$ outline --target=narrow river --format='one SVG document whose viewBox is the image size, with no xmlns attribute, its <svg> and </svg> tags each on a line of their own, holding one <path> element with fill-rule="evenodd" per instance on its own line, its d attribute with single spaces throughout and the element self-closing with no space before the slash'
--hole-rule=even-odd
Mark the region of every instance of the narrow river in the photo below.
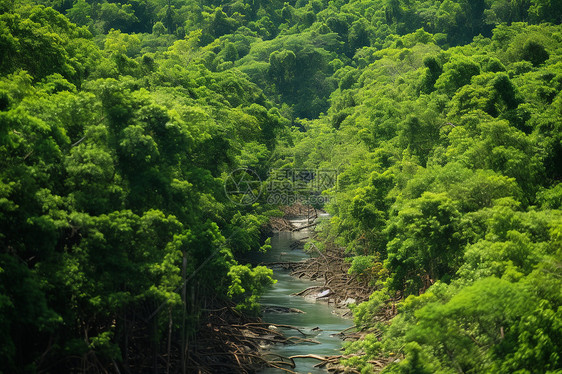
<svg viewBox="0 0 562 374">
<path fill-rule="evenodd" d="M 341 318 L 333 313 L 333 308 L 323 303 L 297 296 L 290 295 L 318 283 L 298 279 L 290 276 L 290 272 L 279 268 L 274 268 L 274 276 L 277 281 L 261 298 L 261 304 L 265 306 L 280 306 L 300 309 L 306 313 L 264 313 L 263 319 L 267 322 L 271 323 L 292 325 L 317 335 L 308 337 L 320 342 L 322 344 L 309 344 L 277 345 L 270 348 L 270 352 L 279 354 L 286 357 L 297 355 L 314 354 L 324 356 L 338 355 L 342 346 L 342 340 L 333 335 L 353 325 L 352 320 Z M 297 240 L 305 238 L 311 234 L 307 229 L 299 232 L 285 232 L 275 233 L 271 240 L 272 249 L 265 254 L 261 254 L 257 260 L 264 263 L 291 261 L 299 261 L 309 257 L 300 249 L 293 250 L 289 247 Z M 325 373 L 328 371 L 313 367 L 321 361 L 313 359 L 295 359 L 296 366 L 293 370 L 299 373 Z M 265 369 L 259 373 L 282 373 L 280 369 Z M 285 330 L 287 334 L 303 337 L 298 332 Z M 319 330 L 311 331 L 317 327 Z"/>
</svg>

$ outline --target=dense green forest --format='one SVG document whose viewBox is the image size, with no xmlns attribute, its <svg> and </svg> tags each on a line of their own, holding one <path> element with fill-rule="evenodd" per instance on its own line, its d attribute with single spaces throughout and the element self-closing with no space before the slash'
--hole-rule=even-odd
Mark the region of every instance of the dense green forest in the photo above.
<svg viewBox="0 0 562 374">
<path fill-rule="evenodd" d="M 345 248 L 352 265 L 349 271 L 370 282 L 373 292 L 369 301 L 354 307 L 355 323 L 373 333 L 346 346 L 346 353 L 362 353 L 343 362 L 367 374 L 378 357 L 397 357 L 384 373 L 562 373 L 562 2 L 558 0 L 313 0 L 281 1 L 243 0 L 220 2 L 212 0 L 0 0 L 0 372 L 129 372 L 129 367 L 154 367 L 154 356 L 182 350 L 198 330 L 202 308 L 231 300 L 242 312 L 255 315 L 260 291 L 273 282 L 270 269 L 237 262 L 243 253 L 268 249 L 264 229 L 269 217 L 280 214 L 276 207 L 260 201 L 250 205 L 236 204 L 225 195 L 224 184 L 232 170 L 248 166 L 265 181 L 270 168 L 339 170 L 338 186 L 324 192 L 332 218 L 321 227 L 318 248 L 329 242 Z M 390 306 L 398 312 L 391 322 L 379 316 Z"/>
</svg>

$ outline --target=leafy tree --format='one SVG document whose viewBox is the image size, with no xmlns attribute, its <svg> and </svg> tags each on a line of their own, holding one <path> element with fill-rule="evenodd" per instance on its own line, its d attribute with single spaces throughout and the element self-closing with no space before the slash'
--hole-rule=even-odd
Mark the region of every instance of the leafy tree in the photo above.
<svg viewBox="0 0 562 374">
<path fill-rule="evenodd" d="M 319 234 L 322 239 L 346 248 L 353 274 L 368 280 L 374 292 L 369 301 L 354 308 L 357 326 L 379 329 L 347 347 L 348 353 L 361 353 L 343 361 L 365 372 L 374 371 L 373 359 L 397 356 L 384 372 L 555 372 L 560 366 L 560 185 L 562 154 L 559 1 L 446 1 L 352 0 L 195 2 L 143 0 L 39 0 L 32 2 L 0 1 L 0 267 L 0 371 L 18 372 L 79 370 L 128 372 L 141 366 L 158 372 L 158 355 L 164 353 L 173 370 L 181 344 L 196 334 L 205 300 L 232 300 L 246 313 L 256 313 L 259 294 L 272 282 L 270 270 L 238 263 L 239 254 L 269 247 L 262 228 L 269 206 L 235 206 L 224 194 L 223 182 L 233 168 L 250 165 L 264 177 L 270 167 L 339 170 L 338 185 L 324 191 L 332 217 Z M 396 305 L 398 314 L 392 321 L 381 323 L 380 316 Z"/>
<path fill-rule="evenodd" d="M 228 275 L 231 279 L 231 284 L 228 293 L 234 300 L 238 300 L 240 309 L 255 313 L 259 313 L 259 304 L 257 304 L 260 294 L 264 291 L 266 286 L 277 282 L 271 279 L 272 272 L 273 271 L 263 266 L 258 266 L 252 269 L 250 267 L 243 265 L 235 265 L 230 268 Z"/>
<path fill-rule="evenodd" d="M 474 62 L 467 58 L 462 58 L 460 57 L 452 61 L 447 62 L 443 67 L 443 73 L 437 80 L 435 84 L 436 88 L 445 92 L 450 95 L 457 91 L 460 87 L 469 84 L 472 77 L 479 74 L 481 68 Z"/>
<path fill-rule="evenodd" d="M 422 79 L 420 91 L 424 93 L 431 93 L 435 89 L 434 86 L 437 80 L 443 71 L 441 66 L 435 57 L 427 57 L 423 62 L 427 69 L 425 74 Z"/>
<path fill-rule="evenodd" d="M 421 197 L 413 201 L 406 207 L 400 211 L 396 217 L 392 217 L 387 230 L 393 238 L 387 245 L 388 258 L 386 267 L 393 273 L 390 284 L 395 290 L 402 290 L 408 293 L 416 293 L 421 287 L 426 287 L 435 281 L 445 276 L 450 276 L 455 271 L 462 256 L 459 233 L 459 213 L 451 200 L 444 195 L 425 192 Z"/>
<path fill-rule="evenodd" d="M 282 50 L 284 51 L 277 51 L 272 53 L 269 58 L 269 65 L 270 63 L 269 74 L 282 92 L 292 93 L 295 82 L 296 57 L 293 51 Z"/>
<path fill-rule="evenodd" d="M 119 199 L 120 191 L 112 185 L 115 174 L 114 162 L 110 154 L 102 149 L 96 147 L 79 144 L 80 145 L 72 149 L 70 154 L 66 160 L 65 165 L 68 176 L 67 180 L 68 186 L 73 192 L 72 195 L 78 209 L 93 214 L 109 213 L 111 206 L 116 206 L 115 199 Z"/>
<path fill-rule="evenodd" d="M 529 61 L 535 66 L 541 65 L 543 63 L 549 58 L 549 54 L 541 44 L 537 42 L 532 40 L 528 40 L 523 47 L 521 51 L 521 57 L 525 60 Z"/>
</svg>

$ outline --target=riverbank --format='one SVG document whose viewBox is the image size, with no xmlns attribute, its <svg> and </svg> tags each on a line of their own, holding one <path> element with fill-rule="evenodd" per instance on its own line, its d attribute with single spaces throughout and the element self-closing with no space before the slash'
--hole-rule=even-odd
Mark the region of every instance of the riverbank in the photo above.
<svg viewBox="0 0 562 374">
<path fill-rule="evenodd" d="M 310 364 L 304 372 L 354 373 L 354 369 L 342 367 L 340 360 L 348 357 L 341 354 L 342 341 L 352 341 L 363 337 L 364 332 L 356 332 L 351 320 L 352 314 L 349 305 L 366 301 L 374 290 L 365 279 L 349 274 L 350 263 L 346 259 L 345 250 L 332 245 L 323 251 L 318 250 L 310 240 L 315 237 L 314 227 L 319 220 L 327 218 L 327 214 L 309 207 L 298 206 L 283 208 L 285 215 L 281 219 L 277 218 L 274 222 L 278 228 L 275 238 L 284 237 L 281 251 L 273 250 L 261 264 L 273 268 L 278 277 L 280 273 L 283 284 L 279 293 L 290 291 L 288 295 L 267 295 L 262 300 L 265 308 L 270 308 L 272 301 L 282 302 L 287 306 L 306 309 L 310 306 L 320 307 L 332 316 L 339 319 L 343 318 L 348 322 L 340 323 L 339 329 L 330 331 L 330 337 L 336 341 L 335 348 L 328 352 L 316 347 L 283 347 L 275 349 L 276 353 L 282 354 L 291 359 L 306 359 Z M 298 324 L 302 316 L 283 313 L 281 317 L 284 323 Z M 307 330 L 323 331 L 317 326 L 308 325 Z M 266 313 L 263 320 L 279 322 L 279 319 L 268 319 Z M 276 240 L 272 240 L 272 248 L 279 245 Z M 318 319 L 311 318 L 312 324 L 318 324 Z M 308 241 L 307 252 L 302 251 Z M 306 215 L 297 215 L 306 211 Z"/>
<path fill-rule="evenodd" d="M 317 223 L 318 219 L 327 218 L 327 213 L 305 206 L 284 207 L 285 216 L 281 220 L 277 219 L 273 221 L 275 225 L 282 228 L 277 231 L 289 231 L 293 232 L 307 229 L 308 235 L 296 240 L 290 245 L 291 249 L 304 248 L 308 242 L 308 253 L 310 257 L 300 261 L 289 261 L 285 258 L 281 261 L 266 263 L 268 267 L 280 267 L 291 270 L 291 276 L 300 279 L 305 279 L 320 283 L 299 291 L 296 295 L 326 303 L 332 306 L 339 315 L 349 318 L 353 317 L 349 308 L 350 304 L 356 304 L 366 301 L 375 289 L 369 283 L 367 279 L 349 273 L 350 266 L 349 255 L 345 254 L 345 249 L 337 246 L 332 243 L 326 243 L 323 251 L 319 250 L 311 239 L 316 236 L 312 229 Z M 306 215 L 297 216 L 302 212 L 306 212 Z"/>
<path fill-rule="evenodd" d="M 363 334 L 354 330 L 350 305 L 365 301 L 373 291 L 366 282 L 348 273 L 350 265 L 346 260 L 345 250 L 330 245 L 325 251 L 318 250 L 313 244 L 309 244 L 310 250 L 304 251 L 305 243 L 315 236 L 314 227 L 320 219 L 327 218 L 326 213 L 304 206 L 283 207 L 284 217 L 274 217 L 269 227 L 272 231 L 272 249 L 265 254 L 251 254 L 252 258 L 244 259 L 255 264 L 267 265 L 274 269 L 274 276 L 279 282 L 261 298 L 263 314 L 262 318 L 243 316 L 231 306 L 205 310 L 205 321 L 192 348 L 199 364 L 198 370 L 203 373 L 221 372 L 298 373 L 354 373 L 354 370 L 340 365 L 342 342 L 361 338 Z"/>
<path fill-rule="evenodd" d="M 301 279 L 291 276 L 291 270 L 280 266 L 274 266 L 274 277 L 278 282 L 264 294 L 260 301 L 264 310 L 263 320 L 267 322 L 297 326 L 311 341 L 303 344 L 283 345 L 273 345 L 266 348 L 264 354 L 274 354 L 287 358 L 292 365 L 285 368 L 291 372 L 306 373 L 325 373 L 328 360 L 341 354 L 342 340 L 341 332 L 352 327 L 354 323 L 349 319 L 343 318 L 334 312 L 334 308 L 326 303 L 309 298 L 300 297 L 295 294 L 314 285 L 320 285 L 320 282 L 306 279 Z M 272 237 L 271 242 L 272 247 L 267 253 L 256 256 L 257 260 L 264 264 L 289 262 L 295 264 L 309 259 L 309 254 L 304 252 L 300 243 L 312 234 L 307 230 L 300 231 L 283 231 L 275 233 Z M 279 373 L 282 371 L 271 369 L 266 369 L 260 374 Z M 293 313 L 286 313 L 292 310 L 277 310 L 279 306 L 293 309 Z M 289 335 L 299 336 L 300 332 L 290 330 Z M 299 225 L 304 221 L 293 220 L 292 224 Z M 303 313 L 295 312 L 297 310 Z"/>
<path fill-rule="evenodd" d="M 251 317 L 238 312 L 231 303 L 217 301 L 202 311 L 200 328 L 195 337 L 191 340 L 187 354 L 187 370 L 205 373 L 298 372 L 326 372 L 315 368 L 319 358 L 321 366 L 327 366 L 339 352 L 341 345 L 342 331 L 353 327 L 350 319 L 340 320 L 343 313 L 333 313 L 334 309 L 322 300 L 315 301 L 310 295 L 305 298 L 290 296 L 320 282 L 310 279 L 292 277 L 288 269 L 282 274 L 277 272 L 276 277 L 279 282 L 270 292 L 262 301 L 263 317 Z M 282 207 L 285 216 L 272 219 L 269 227 L 272 237 L 272 251 L 265 254 L 269 259 L 289 261 L 293 264 L 304 263 L 309 260 L 309 255 L 302 251 L 305 240 L 313 234 L 311 230 L 321 212 L 306 206 Z M 262 261 L 255 259 L 243 259 L 256 264 Z M 279 294 L 290 299 L 279 300 Z M 317 358 L 306 359 L 307 354 Z M 279 235 L 284 238 L 280 244 Z M 293 318 L 298 314 L 302 319 Z M 303 367 L 302 360 L 308 361 Z M 309 328 L 308 323 L 316 324 Z M 292 287 L 289 292 L 285 287 Z"/>
<path fill-rule="evenodd" d="M 283 370 L 289 360 L 277 355 L 272 355 L 263 351 L 266 346 L 277 345 L 306 343 L 310 340 L 305 336 L 296 336 L 289 331 L 300 333 L 298 328 L 284 324 L 278 324 L 266 321 L 261 318 L 248 316 L 236 310 L 234 305 L 230 304 L 219 308 L 203 310 L 204 315 L 202 324 L 195 338 L 190 341 L 187 358 L 186 371 L 204 374 L 227 373 L 253 373 L 265 368 L 270 368 Z"/>
</svg>

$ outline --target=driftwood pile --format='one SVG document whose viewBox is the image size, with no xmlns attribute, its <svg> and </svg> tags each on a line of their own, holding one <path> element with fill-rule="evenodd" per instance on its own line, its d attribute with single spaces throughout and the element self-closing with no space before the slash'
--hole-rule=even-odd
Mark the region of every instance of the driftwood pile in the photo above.
<svg viewBox="0 0 562 374">
<path fill-rule="evenodd" d="M 320 362 L 314 367 L 325 368 L 332 374 L 348 373 L 360 373 L 355 370 L 340 364 L 340 360 L 349 358 L 356 355 L 321 356 L 312 354 L 286 357 L 266 351 L 269 345 L 276 344 L 320 344 L 312 338 L 315 333 L 305 331 L 295 326 L 267 323 L 258 318 L 247 317 L 237 311 L 231 306 L 206 311 L 205 322 L 188 348 L 187 363 L 186 368 L 188 372 L 203 374 L 220 373 L 251 373 L 266 367 L 275 368 L 290 374 L 295 374 L 296 359 L 315 359 Z M 352 327 L 337 334 L 344 340 L 356 340 L 364 337 L 366 331 L 355 331 Z M 380 371 L 394 359 L 392 358 L 380 358 L 368 362 L 374 365 L 376 372 Z M 270 312 L 291 313 L 303 313 L 298 309 L 274 306 L 269 306 Z M 298 336 L 288 336 L 283 333 L 289 329 L 297 332 Z"/>
<path fill-rule="evenodd" d="M 283 217 L 270 217 L 269 223 L 269 227 L 271 231 L 289 231 L 289 232 L 298 230 L 297 229 L 297 228 L 292 222 L 287 219 Z"/>
<path fill-rule="evenodd" d="M 340 360 L 358 356 L 358 354 L 342 355 L 328 356 L 328 357 L 311 354 L 307 355 L 303 355 L 291 356 L 290 359 L 303 358 L 315 359 L 321 361 L 314 366 L 318 368 L 326 368 L 329 373 L 338 374 L 342 373 L 349 374 L 361 374 L 358 370 L 348 367 L 346 367 L 340 364 Z M 375 372 L 380 372 L 387 365 L 395 359 L 392 358 L 382 358 L 380 359 L 368 361 L 368 363 L 373 364 Z"/>
<path fill-rule="evenodd" d="M 298 278 L 305 278 L 317 281 L 322 281 L 324 284 L 312 286 L 296 294 L 299 296 L 312 296 L 319 300 L 326 300 L 328 303 L 333 304 L 337 307 L 344 307 L 350 304 L 357 304 L 367 300 L 375 289 L 367 283 L 369 282 L 356 275 L 350 275 L 348 271 L 350 267 L 349 263 L 345 261 L 344 249 L 335 246 L 331 246 L 325 251 L 319 251 L 312 243 L 311 247 L 319 255 L 303 262 L 297 263 L 292 267 L 292 275 Z"/>
<path fill-rule="evenodd" d="M 295 326 L 266 323 L 258 318 L 248 318 L 229 306 L 213 310 L 206 310 L 205 322 L 197 334 L 196 338 L 191 341 L 189 349 L 187 372 L 206 374 L 215 373 L 251 373 L 261 368 L 270 367 L 291 373 L 295 365 L 294 360 L 270 353 L 261 353 L 268 346 L 274 344 L 319 344 L 314 340 L 309 338 L 305 332 Z M 298 332 L 301 336 L 285 336 L 283 330 L 293 330 Z"/>
<path fill-rule="evenodd" d="M 319 255 L 302 262 L 295 263 L 291 268 L 293 276 L 300 278 L 304 277 L 312 280 L 321 281 L 322 285 L 312 286 L 294 295 L 313 297 L 317 300 L 325 300 L 336 307 L 345 309 L 351 303 L 358 304 L 368 300 L 370 296 L 375 290 L 366 279 L 362 279 L 357 275 L 347 274 L 351 264 L 345 260 L 346 257 L 343 248 L 327 244 L 328 248 L 324 251 L 319 251 L 312 243 L 312 249 Z M 402 298 L 398 294 L 396 298 L 387 300 L 384 307 L 379 310 L 374 319 L 380 322 L 388 322 L 397 314 L 396 305 Z M 353 369 L 340 364 L 341 359 L 352 357 L 352 355 L 338 356 L 326 357 L 323 362 L 331 373 L 359 373 Z M 379 330 L 365 330 L 357 331 L 353 327 L 337 334 L 345 341 L 353 341 L 362 339 L 368 334 L 374 334 L 379 339 L 383 332 Z M 368 361 L 374 366 L 374 372 L 380 372 L 397 357 L 380 357 L 375 360 Z M 347 310 L 343 315 L 349 315 L 351 311 Z"/>
<path fill-rule="evenodd" d="M 312 286 L 295 294 L 299 296 L 312 297 L 318 300 L 324 300 L 338 308 L 344 310 L 342 316 L 348 316 L 352 313 L 346 307 L 352 303 L 357 304 L 367 300 L 375 289 L 369 285 L 367 280 L 362 279 L 356 275 L 347 274 L 351 264 L 345 261 L 345 255 L 343 249 L 331 245 L 326 251 L 321 252 L 312 243 L 312 247 L 318 255 L 305 261 L 292 264 L 292 275 L 299 278 L 306 278 L 317 281 L 322 281 L 321 285 Z M 350 373 L 359 374 L 357 370 L 341 365 L 341 360 L 355 356 L 353 355 L 343 355 L 326 357 L 309 355 L 310 358 L 315 358 L 321 361 L 316 367 L 324 367 L 332 374 Z M 343 341 L 353 341 L 362 339 L 368 334 L 374 334 L 379 338 L 383 332 L 379 330 L 366 330 L 356 331 L 354 326 L 337 334 Z M 379 321 L 386 322 L 392 319 L 396 314 L 396 304 L 400 297 L 386 302 L 387 307 L 382 308 L 374 318 Z M 373 365 L 375 374 L 382 371 L 388 364 L 395 360 L 395 357 L 379 357 L 368 362 Z"/>
<path fill-rule="evenodd" d="M 298 262 L 280 262 L 265 264 L 269 267 L 278 266 L 291 271 L 291 276 L 313 280 L 322 283 L 309 287 L 294 295 L 313 298 L 319 301 L 325 301 L 341 311 L 340 314 L 344 316 L 351 316 L 351 311 L 347 308 L 351 304 L 358 304 L 368 300 L 370 295 L 376 290 L 367 280 L 357 275 L 348 274 L 350 264 L 346 259 L 345 249 L 332 244 L 327 243 L 327 250 L 321 251 L 311 242 L 310 245 L 314 256 L 307 260 Z M 277 231 L 297 231 L 314 226 L 319 212 L 312 207 L 299 204 L 281 208 L 284 213 L 284 217 L 275 217 L 270 220 L 270 227 Z M 359 373 L 357 370 L 341 365 L 340 361 L 356 355 L 319 356 L 310 354 L 287 357 L 283 362 L 288 366 L 284 366 L 285 371 L 292 373 L 289 363 L 301 358 L 315 359 L 320 362 L 314 367 L 325 368 L 332 374 L 349 373 Z M 356 331 L 354 326 L 337 334 L 343 340 L 352 341 L 364 338 L 365 334 L 383 334 L 379 331 Z M 386 307 L 381 309 L 379 313 L 375 318 L 381 321 L 388 321 L 396 315 L 395 305 L 399 298 L 395 300 L 389 300 Z M 375 372 L 379 372 L 396 358 L 381 357 L 368 362 L 373 365 Z M 304 245 L 304 240 L 292 243 L 291 249 L 301 249 Z M 275 363 L 283 367 L 279 361 Z"/>
<path fill-rule="evenodd" d="M 284 217 L 288 219 L 303 219 L 305 218 L 309 220 L 313 220 L 317 218 L 319 211 L 315 208 L 309 205 L 304 205 L 300 202 L 289 206 L 283 206 L 279 209 L 284 213 Z"/>
<path fill-rule="evenodd" d="M 269 228 L 273 231 L 299 231 L 316 225 L 315 221 L 318 217 L 319 211 L 313 207 L 304 205 L 299 203 L 293 205 L 280 207 L 280 209 L 283 213 L 283 217 L 270 217 Z M 298 219 L 304 221 L 300 224 L 296 224 L 291 220 Z"/>
</svg>

